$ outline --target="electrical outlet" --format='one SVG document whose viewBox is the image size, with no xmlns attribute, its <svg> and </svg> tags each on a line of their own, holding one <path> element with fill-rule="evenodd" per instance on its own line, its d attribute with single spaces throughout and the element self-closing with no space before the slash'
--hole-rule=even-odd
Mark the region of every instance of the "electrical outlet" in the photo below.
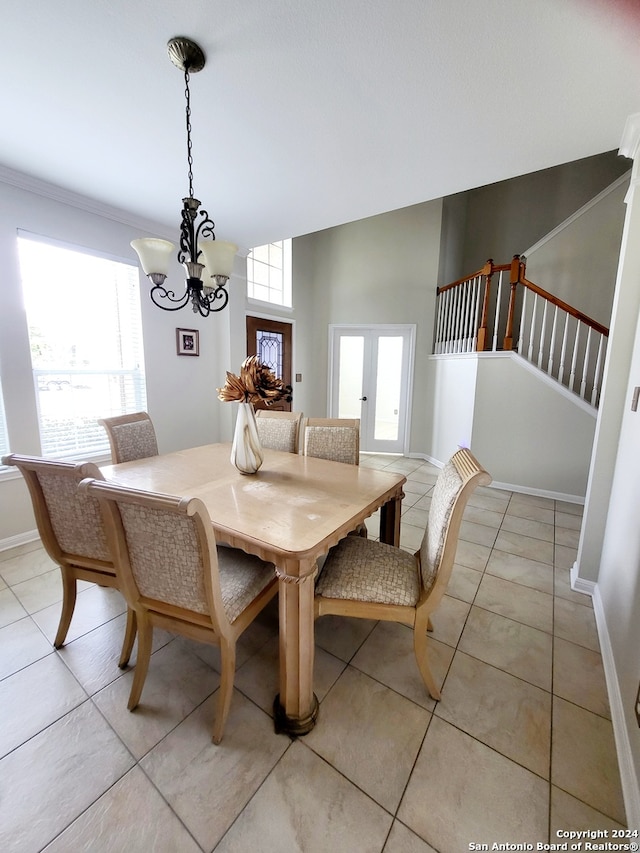
<svg viewBox="0 0 640 853">
<path fill-rule="evenodd" d="M 631 409 L 633 412 L 637 412 L 640 395 L 640 386 L 636 386 L 633 393 L 632 400 Z"/>
</svg>

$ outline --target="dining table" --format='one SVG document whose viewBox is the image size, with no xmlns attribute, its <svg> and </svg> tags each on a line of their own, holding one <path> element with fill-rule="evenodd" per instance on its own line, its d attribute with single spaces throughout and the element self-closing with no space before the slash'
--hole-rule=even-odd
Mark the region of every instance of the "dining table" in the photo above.
<svg viewBox="0 0 640 853">
<path fill-rule="evenodd" d="M 308 456 L 265 449 L 263 466 L 255 474 L 242 474 L 230 463 L 230 443 L 215 443 L 113 465 L 100 466 L 105 479 L 141 490 L 200 498 L 207 507 L 218 542 L 234 547 L 274 564 L 279 581 L 279 692 L 274 701 L 275 730 L 295 736 L 307 733 L 315 726 L 319 703 L 313 691 L 314 643 L 314 582 L 319 558 L 379 509 L 381 541 L 399 546 L 401 503 L 406 479 L 402 473 L 340 463 Z"/>
</svg>

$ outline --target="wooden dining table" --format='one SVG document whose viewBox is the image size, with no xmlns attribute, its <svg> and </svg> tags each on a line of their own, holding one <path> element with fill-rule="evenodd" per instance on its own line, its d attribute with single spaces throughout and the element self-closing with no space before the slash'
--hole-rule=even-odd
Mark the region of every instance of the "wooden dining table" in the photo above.
<svg viewBox="0 0 640 853">
<path fill-rule="evenodd" d="M 279 692 L 274 701 L 275 730 L 295 735 L 304 734 L 314 728 L 319 703 L 313 691 L 314 642 L 314 582 L 318 558 L 380 508 L 380 539 L 394 545 L 399 545 L 401 503 L 405 478 L 402 474 L 340 463 L 296 454 L 264 450 L 264 463 L 256 474 L 243 475 L 230 463 L 230 444 L 222 443 L 202 446 L 120 464 L 100 466 L 105 478 L 119 484 L 155 492 L 201 498 L 209 511 L 217 540 L 273 563 L 279 580 L 280 670 Z"/>
</svg>

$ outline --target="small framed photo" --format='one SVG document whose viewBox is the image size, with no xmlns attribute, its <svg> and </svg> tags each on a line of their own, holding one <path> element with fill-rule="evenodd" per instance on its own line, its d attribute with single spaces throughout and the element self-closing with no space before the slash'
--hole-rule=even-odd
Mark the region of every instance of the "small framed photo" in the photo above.
<svg viewBox="0 0 640 853">
<path fill-rule="evenodd" d="M 199 331 L 194 329 L 184 329 L 178 328 L 176 331 L 177 354 L 184 356 L 199 356 Z"/>
</svg>

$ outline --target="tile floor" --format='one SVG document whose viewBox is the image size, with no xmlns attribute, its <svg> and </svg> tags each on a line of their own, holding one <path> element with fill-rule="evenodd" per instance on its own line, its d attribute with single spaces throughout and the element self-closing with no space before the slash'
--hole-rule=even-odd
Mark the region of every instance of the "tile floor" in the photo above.
<svg viewBox="0 0 640 853">
<path fill-rule="evenodd" d="M 126 610 L 118 592 L 83 583 L 66 646 L 57 653 L 51 646 L 59 615 L 61 592 L 58 571 L 37 544 L 0 555 L 0 849 L 6 853 L 105 851 L 137 853 L 194 853 L 204 851 L 427 853 L 469 850 L 469 843 L 554 842 L 557 829 L 610 829 L 624 825 L 625 817 L 597 633 L 590 599 L 569 589 L 569 569 L 575 559 L 580 523 L 580 507 L 481 487 L 467 508 L 449 592 L 435 617 L 431 649 L 434 670 L 444 683 L 442 701 L 432 702 L 422 685 L 412 654 L 411 630 L 394 624 L 325 617 L 317 622 L 316 692 L 321 701 L 318 726 L 297 741 L 274 733 L 270 714 L 277 683 L 277 606 L 267 609 L 240 642 L 234 699 L 224 739 L 218 748 L 209 742 L 215 694 L 219 681 L 217 651 L 159 632 L 140 708 L 132 714 L 125 708 L 132 675 L 116 667 Z M 361 464 L 403 471 L 407 476 L 401 546 L 415 551 L 421 538 L 437 470 L 419 460 L 366 456 Z"/>
</svg>

